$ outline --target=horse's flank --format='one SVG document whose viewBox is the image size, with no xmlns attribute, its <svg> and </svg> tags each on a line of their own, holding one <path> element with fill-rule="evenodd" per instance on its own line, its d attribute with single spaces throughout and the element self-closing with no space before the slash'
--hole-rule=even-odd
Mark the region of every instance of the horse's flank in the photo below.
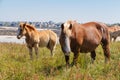
<svg viewBox="0 0 120 80">
<path fill-rule="evenodd" d="M 57 35 L 54 34 L 56 33 L 54 33 L 50 30 L 42 30 L 44 31 L 39 31 L 39 45 L 40 47 L 45 46 L 46 46 L 48 45 L 44 43 L 49 42 L 50 38 L 53 42 L 56 42 Z"/>
</svg>

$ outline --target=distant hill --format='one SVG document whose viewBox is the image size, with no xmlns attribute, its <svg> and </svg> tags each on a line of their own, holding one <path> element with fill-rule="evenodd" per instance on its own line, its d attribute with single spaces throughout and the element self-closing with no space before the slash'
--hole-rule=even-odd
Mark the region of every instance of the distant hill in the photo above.
<svg viewBox="0 0 120 80">
<path fill-rule="evenodd" d="M 52 21 L 48 21 L 50 22 L 26 22 L 33 25 L 37 28 L 42 28 L 40 29 L 45 28 L 55 28 L 53 29 L 57 28 L 60 28 L 60 26 L 62 23 L 63 22 L 56 23 Z M 16 22 L 6 22 L 0 21 L 0 26 L 13 27 L 18 27 L 20 22 L 24 22 L 26 21 L 22 21 L 18 22 L 20 21 Z"/>
<path fill-rule="evenodd" d="M 51 21 L 47 21 L 49 22 L 26 22 L 28 23 L 33 25 L 37 28 L 38 28 L 45 29 L 43 28 L 52 29 L 59 29 L 62 23 L 63 22 L 58 22 L 58 23 Z M 1 26 L 12 27 L 18 27 L 20 22 L 25 22 L 25 21 L 12 22 L 8 22 L 0 21 L 0 28 Z M 120 23 L 116 23 L 112 24 L 106 24 L 110 27 L 116 25 L 120 26 Z"/>
</svg>

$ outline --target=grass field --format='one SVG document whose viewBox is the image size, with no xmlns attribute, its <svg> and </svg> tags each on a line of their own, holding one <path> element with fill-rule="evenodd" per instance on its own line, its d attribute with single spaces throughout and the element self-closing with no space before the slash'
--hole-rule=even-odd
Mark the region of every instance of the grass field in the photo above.
<svg viewBox="0 0 120 80">
<path fill-rule="evenodd" d="M 30 60 L 28 50 L 25 44 L 6 43 L 0 43 L 0 80 L 120 80 L 120 42 L 115 42 L 110 44 L 111 58 L 110 62 L 107 64 L 104 63 L 104 54 L 103 54 L 101 46 L 98 47 L 96 51 L 97 53 L 96 59 L 94 64 L 91 64 L 91 61 L 90 54 L 80 54 L 79 57 L 78 63 L 78 67 L 74 66 L 67 69 L 66 69 L 65 65 L 65 61 L 64 56 L 59 45 L 57 45 L 57 47 L 55 51 L 55 56 L 53 57 L 50 56 L 50 53 L 48 49 L 44 48 L 40 48 L 39 51 L 39 57 L 37 60 L 35 54 L 34 55 L 34 59 L 32 60 Z M 70 60 L 71 63 L 73 58 L 73 53 L 71 53 Z"/>
</svg>

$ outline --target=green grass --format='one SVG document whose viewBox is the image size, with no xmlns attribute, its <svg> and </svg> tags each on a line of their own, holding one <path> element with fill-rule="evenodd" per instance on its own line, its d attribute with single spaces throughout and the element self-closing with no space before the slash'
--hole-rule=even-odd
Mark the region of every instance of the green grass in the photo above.
<svg viewBox="0 0 120 80">
<path fill-rule="evenodd" d="M 8 43 L 0 43 L 0 80 L 120 80 L 120 42 L 115 42 L 110 44 L 111 59 L 109 63 L 107 64 L 104 63 L 104 55 L 101 46 L 98 47 L 96 51 L 97 52 L 96 59 L 94 64 L 91 64 L 91 61 L 90 54 L 80 54 L 79 56 L 78 63 L 78 67 L 74 66 L 67 69 L 66 69 L 65 65 L 65 61 L 64 56 L 61 50 L 60 45 L 57 45 L 55 52 L 55 56 L 53 57 L 49 56 L 51 55 L 49 50 L 45 48 L 39 48 L 39 57 L 37 60 L 35 54 L 34 55 L 34 59 L 32 60 L 30 60 L 28 50 L 25 44 L 20 45 L 22 44 Z M 73 53 L 71 53 L 70 56 L 70 62 L 72 62 L 73 58 Z"/>
</svg>

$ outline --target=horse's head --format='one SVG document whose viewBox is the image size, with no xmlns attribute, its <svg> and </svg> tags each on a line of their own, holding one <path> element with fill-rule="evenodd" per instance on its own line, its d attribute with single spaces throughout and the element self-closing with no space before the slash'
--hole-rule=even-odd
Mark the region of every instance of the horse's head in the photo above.
<svg viewBox="0 0 120 80">
<path fill-rule="evenodd" d="M 20 23 L 19 28 L 18 26 L 17 37 L 19 39 L 26 34 L 26 30 L 25 29 L 26 23 Z"/>
<path fill-rule="evenodd" d="M 72 28 L 72 24 L 73 25 L 71 21 L 68 21 L 64 23 L 61 25 L 61 33 L 59 41 L 63 52 L 66 54 L 64 55 L 68 55 L 70 52 L 71 51 L 70 46 L 70 40 Z"/>
</svg>

